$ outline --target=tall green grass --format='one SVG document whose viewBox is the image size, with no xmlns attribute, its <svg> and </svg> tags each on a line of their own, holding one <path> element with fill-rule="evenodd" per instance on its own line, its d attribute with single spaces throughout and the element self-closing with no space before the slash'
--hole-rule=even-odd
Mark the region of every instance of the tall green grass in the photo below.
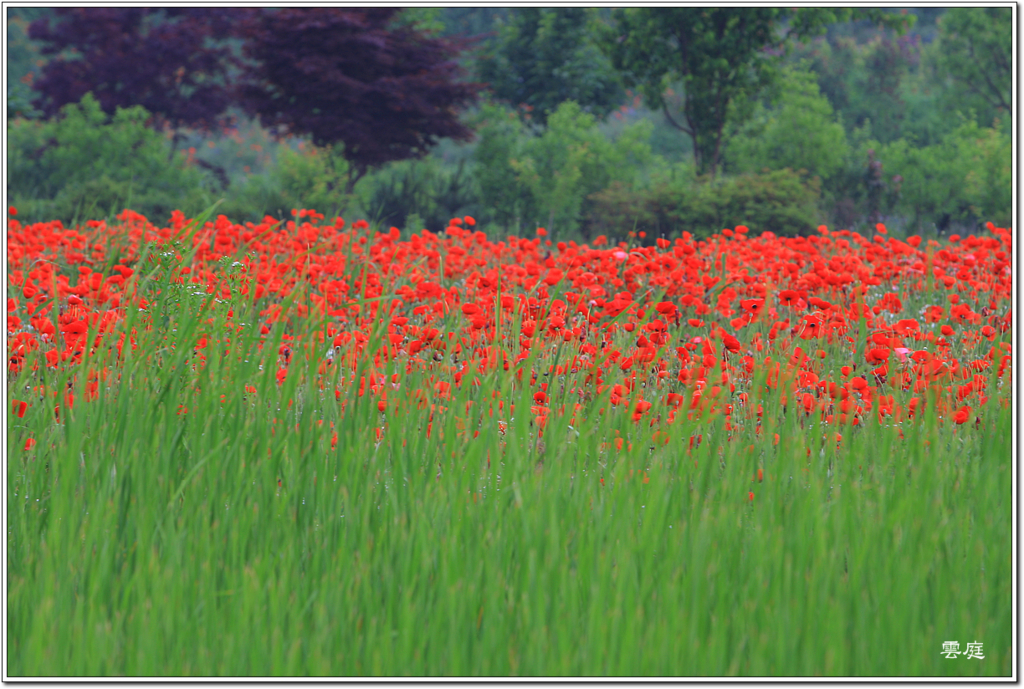
<svg viewBox="0 0 1024 689">
<path fill-rule="evenodd" d="M 985 427 L 941 425 L 933 416 L 903 425 L 904 438 L 871 420 L 865 428 L 821 428 L 766 395 L 763 430 L 751 422 L 730 441 L 722 420 L 677 420 L 668 444 L 656 443 L 622 411 L 595 413 L 609 393 L 589 404 L 585 423 L 551 416 L 540 443 L 528 412 L 531 394 L 501 370 L 456 390 L 426 438 L 429 408 L 379 414 L 374 397 L 348 393 L 344 414 L 332 391 L 335 378 L 364 372 L 333 369 L 323 393 L 315 383 L 323 351 L 309 358 L 296 346 L 289 376 L 278 387 L 273 356 L 285 333 L 278 323 L 259 352 L 257 327 L 249 327 L 226 349 L 210 341 L 200 370 L 192 349 L 199 327 L 222 333 L 228 307 L 237 323 L 254 324 L 259 315 L 242 300 L 222 305 L 170 285 L 156 268 L 140 285 L 153 302 L 145 314 L 129 314 L 137 339 L 93 402 L 84 401 L 85 379 L 27 368 L 7 389 L 17 397 L 41 382 L 61 391 L 70 381 L 78 401 L 54 423 L 53 398 L 34 401 L 23 419 L 9 417 L 7 438 L 8 674 L 12 676 L 298 676 L 302 675 L 473 676 L 949 676 L 1011 674 L 1011 412 L 995 395 L 984 411 Z M 516 414 L 503 435 L 485 410 L 494 389 L 516 398 Z M 984 643 L 985 659 L 946 659 L 940 651 L 947 640 Z M 460 437 L 457 419 L 471 398 L 486 422 Z M 389 400 L 429 382 L 413 371 Z M 112 364 L 112 350 L 86 360 L 82 368 Z M 553 408 L 572 399 L 552 378 Z M 296 324 L 306 340 L 321 323 Z M 703 441 L 690 452 L 689 438 L 699 433 Z"/>
</svg>

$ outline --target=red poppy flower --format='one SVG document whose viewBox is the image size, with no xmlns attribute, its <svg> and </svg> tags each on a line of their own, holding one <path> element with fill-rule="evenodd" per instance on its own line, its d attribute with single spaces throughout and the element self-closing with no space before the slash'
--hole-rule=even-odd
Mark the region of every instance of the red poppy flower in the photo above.
<svg viewBox="0 0 1024 689">
<path fill-rule="evenodd" d="M 781 305 L 786 306 L 796 306 L 798 301 L 800 300 L 800 293 L 791 289 L 786 289 L 779 292 L 779 300 Z"/>
<path fill-rule="evenodd" d="M 12 399 L 12 408 L 14 414 L 19 418 L 23 418 L 27 408 L 28 404 L 27 402 L 16 400 L 18 399 Z"/>
</svg>

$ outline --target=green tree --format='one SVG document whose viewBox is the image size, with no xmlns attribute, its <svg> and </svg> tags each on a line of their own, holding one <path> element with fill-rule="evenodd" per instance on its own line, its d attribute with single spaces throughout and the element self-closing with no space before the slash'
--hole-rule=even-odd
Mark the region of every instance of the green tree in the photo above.
<svg viewBox="0 0 1024 689">
<path fill-rule="evenodd" d="M 834 34 L 796 46 L 786 61 L 808 60 L 810 69 L 816 74 L 821 91 L 829 100 L 850 136 L 857 130 L 863 130 L 868 136 L 884 143 L 906 136 L 921 145 L 934 144 L 958 124 L 958 119 L 936 98 L 945 88 L 930 77 L 926 56 L 931 47 L 925 45 L 922 33 L 915 31 L 895 38 L 890 32 L 876 30 L 860 44 L 851 36 L 839 35 L 838 27 Z"/>
<path fill-rule="evenodd" d="M 512 11 L 508 8 L 492 6 L 477 7 L 455 6 L 440 8 L 439 19 L 443 25 L 441 35 L 448 38 L 465 40 L 477 38 L 492 31 L 497 17 L 505 18 Z"/>
<path fill-rule="evenodd" d="M 477 141 L 472 158 L 476 168 L 475 176 L 479 187 L 481 200 L 487 209 L 487 217 L 480 219 L 518 230 L 522 219 L 535 216 L 535 205 L 531 197 L 520 190 L 515 170 L 510 162 L 517 157 L 520 141 L 529 135 L 516 113 L 493 103 L 485 103 L 479 112 L 476 130 Z"/>
<path fill-rule="evenodd" d="M 941 231 L 957 228 L 973 228 L 988 220 L 1004 226 L 1012 220 L 1012 167 L 1010 135 L 995 128 L 983 128 L 969 119 L 934 146 L 918 147 L 903 138 L 881 148 L 881 156 L 886 162 L 886 173 L 900 175 L 900 192 L 896 210 L 907 218 L 908 222 L 919 231 L 932 226 Z"/>
<path fill-rule="evenodd" d="M 646 141 L 650 135 L 651 123 L 639 122 L 626 128 L 615 142 L 610 141 L 597 130 L 595 118 L 573 101 L 565 101 L 550 117 L 543 135 L 528 140 L 521 149 L 521 154 L 510 162 L 519 182 L 529 190 L 537 205 L 539 224 L 571 232 L 576 231 L 585 198 L 617 180 L 627 182 L 652 155 Z"/>
<path fill-rule="evenodd" d="M 853 96 L 852 89 L 854 78 L 863 68 L 864 59 L 862 53 L 853 37 L 838 36 L 833 38 L 819 37 L 810 42 L 798 45 L 789 57 L 795 61 L 806 60 L 809 64 L 811 71 L 816 75 L 820 92 L 827 97 L 836 113 L 844 112 L 850 107 Z M 844 125 L 852 127 L 852 118 L 843 117 Z"/>
<path fill-rule="evenodd" d="M 751 120 L 730 139 L 726 158 L 730 170 L 738 172 L 752 172 L 767 168 L 774 170 L 789 168 L 795 171 L 806 170 L 808 174 L 827 181 L 842 168 L 849 149 L 844 128 L 837 120 L 829 101 L 821 94 L 814 73 L 788 66 L 783 72 L 776 101 L 770 108 L 759 104 Z"/>
<path fill-rule="evenodd" d="M 981 118 L 981 124 L 990 125 L 994 117 L 1004 114 L 1008 117 L 1012 112 L 1012 7 L 988 7 L 984 8 L 952 8 L 940 19 L 938 40 L 929 52 L 938 78 L 950 88 L 949 99 L 961 109 L 973 108 Z"/>
<path fill-rule="evenodd" d="M 804 8 L 796 10 L 766 7 L 717 7 L 645 8 L 617 9 L 613 14 L 613 24 L 603 35 L 601 42 L 616 69 L 622 70 L 628 86 L 637 85 L 652 108 L 662 108 L 672 125 L 692 138 L 698 171 L 714 175 L 719 167 L 723 150 L 725 127 L 730 120 L 741 122 L 752 114 L 750 106 L 760 92 L 777 80 L 779 60 L 793 39 L 821 34 L 829 24 L 854 18 L 870 18 L 882 24 L 903 30 L 913 22 L 912 15 L 895 15 L 875 9 L 829 8 Z M 673 84 L 681 84 L 683 99 L 679 121 L 671 113 L 663 94 Z"/>
<path fill-rule="evenodd" d="M 918 34 L 894 36 L 891 31 L 877 30 L 860 44 L 851 36 L 836 35 L 799 45 L 790 53 L 788 60 L 808 59 L 811 69 L 817 76 L 819 86 L 841 118 L 849 134 L 870 122 L 871 136 L 885 142 L 896 140 L 910 129 L 929 137 L 941 118 L 927 110 L 935 105 L 934 98 L 925 93 L 920 78 L 921 40 Z"/>
<path fill-rule="evenodd" d="M 599 20 L 594 8 L 565 7 L 561 8 L 521 8 L 512 13 L 507 23 L 499 21 L 495 49 L 478 61 L 478 77 L 489 85 L 495 98 L 505 101 L 514 108 L 524 104 L 534 120 L 543 125 L 562 102 L 572 100 L 578 103 L 583 111 L 602 118 L 623 102 L 625 95 L 618 75 L 593 39 L 594 28 Z"/>
<path fill-rule="evenodd" d="M 550 116 L 547 127 L 539 134 L 523 124 L 515 114 L 492 104 L 484 109 L 485 121 L 478 131 L 479 142 L 474 153 L 482 206 L 488 209 L 495 221 L 516 230 L 543 225 L 563 233 L 575 233 L 586 210 L 588 196 L 616 182 L 629 185 L 635 181 L 640 171 L 653 158 L 648 141 L 651 131 L 651 123 L 643 120 L 625 127 L 613 141 L 600 132 L 593 115 L 586 113 L 574 101 L 566 101 Z"/>
<path fill-rule="evenodd" d="M 34 117 L 40 114 L 32 104 L 33 94 L 31 86 L 40 69 L 45 62 L 38 45 L 28 37 L 28 27 L 32 21 L 53 14 L 53 8 L 9 8 L 7 12 L 7 56 L 6 65 L 8 82 L 7 89 L 7 117 Z"/>
<path fill-rule="evenodd" d="M 862 126 L 870 119 L 872 135 L 884 142 L 892 141 L 901 135 L 906 113 L 903 85 L 912 64 L 917 58 L 916 45 L 909 41 L 898 39 L 883 34 L 878 36 L 863 48 L 863 70 L 854 86 L 857 92 L 856 103 L 857 107 L 853 114 L 855 126 Z"/>
</svg>

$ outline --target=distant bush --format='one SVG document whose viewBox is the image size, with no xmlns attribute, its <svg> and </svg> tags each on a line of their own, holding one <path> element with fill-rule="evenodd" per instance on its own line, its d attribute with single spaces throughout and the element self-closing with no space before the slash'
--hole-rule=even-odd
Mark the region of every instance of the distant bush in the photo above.
<svg viewBox="0 0 1024 689">
<path fill-rule="evenodd" d="M 410 160 L 395 162 L 367 176 L 357 187 L 361 207 L 371 221 L 385 228 L 395 226 L 415 232 L 425 229 L 437 232 L 442 231 L 453 217 L 468 215 L 479 216 L 481 211 L 478 186 L 463 161 L 450 165 L 444 165 L 436 158 L 429 157 L 419 160 Z"/>
<path fill-rule="evenodd" d="M 967 121 L 935 145 L 917 148 L 905 139 L 900 139 L 882 148 L 880 153 L 887 175 L 899 175 L 901 179 L 896 209 L 916 231 L 934 227 L 941 231 L 976 227 L 988 220 L 1006 228 L 1012 221 L 1012 151 L 1009 133 L 995 128 L 982 128 L 972 121 Z"/>
<path fill-rule="evenodd" d="M 729 139 L 726 157 L 730 170 L 734 172 L 755 172 L 766 168 L 776 170 L 788 168 L 795 170 L 803 169 L 827 182 L 841 169 L 848 154 L 847 138 L 843 126 L 837 121 L 830 102 L 821 94 L 813 73 L 793 68 L 786 68 L 777 99 L 770 109 L 758 104 L 749 122 Z"/>
<path fill-rule="evenodd" d="M 112 118 L 105 115 L 95 99 L 88 93 L 80 103 L 65 106 L 60 117 L 47 121 L 13 119 L 8 122 L 8 166 L 7 187 L 9 203 L 18 208 L 20 218 L 28 222 L 58 219 L 68 225 L 88 219 L 105 218 L 128 207 L 158 222 L 165 222 L 176 209 L 192 214 L 211 204 L 220 190 L 215 180 L 194 166 L 187 165 L 180 155 L 172 155 L 169 142 L 159 133 L 147 128 L 148 112 L 140 106 L 118 110 Z"/>
<path fill-rule="evenodd" d="M 533 132 L 513 114 L 495 106 L 485 107 L 474 158 L 482 208 L 492 210 L 494 222 L 518 231 L 541 225 L 561 233 L 577 233 L 586 214 L 590 195 L 615 183 L 631 184 L 654 158 L 648 143 L 652 125 L 645 121 L 627 125 L 613 141 L 602 134 L 593 116 L 584 112 L 574 101 L 566 101 L 548 118 L 546 128 Z"/>
<path fill-rule="evenodd" d="M 280 218 L 289 216 L 292 209 L 314 209 L 330 218 L 342 213 L 352 200 L 344 193 L 348 176 L 348 165 L 339 150 L 306 146 L 304 151 L 295 151 L 283 145 L 278 148 L 276 164 L 264 173 L 251 175 L 231 189 L 218 212 L 238 220 L 260 220 L 266 213 Z"/>
<path fill-rule="evenodd" d="M 514 112 L 488 103 L 482 108 L 478 117 L 476 145 L 473 154 L 475 177 L 479 186 L 481 200 L 487 211 L 486 215 L 478 219 L 487 224 L 496 224 L 516 232 L 520 231 L 522 224 L 537 216 L 536 204 L 530 195 L 519 188 L 516 171 L 510 162 L 516 158 L 520 141 L 529 134 Z"/>
<path fill-rule="evenodd" d="M 677 185 L 663 182 L 646 189 L 630 189 L 619 183 L 590 196 L 592 204 L 584 229 L 590 237 L 602 234 L 617 241 L 633 230 L 644 231 L 651 237 L 677 235 L 686 230 L 699 238 L 740 224 L 748 226 L 753 234 L 769 231 L 781 236 L 804 235 L 818 226 L 820 189 L 816 177 L 806 181 L 800 173 L 785 169 L 763 173 L 750 173 L 732 177 L 721 177 L 712 181 L 704 179 L 695 184 Z"/>
</svg>

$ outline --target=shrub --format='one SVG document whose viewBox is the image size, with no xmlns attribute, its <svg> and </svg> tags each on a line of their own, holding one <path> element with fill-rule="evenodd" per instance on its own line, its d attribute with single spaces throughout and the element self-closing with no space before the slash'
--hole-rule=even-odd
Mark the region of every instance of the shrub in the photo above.
<svg viewBox="0 0 1024 689">
<path fill-rule="evenodd" d="M 956 228 L 972 229 L 989 220 L 1001 226 L 1010 226 L 1012 209 L 1012 164 L 1010 136 L 996 128 L 981 128 L 973 121 L 967 121 L 934 146 L 916 147 L 905 139 L 899 139 L 881 150 L 887 173 L 902 177 L 896 208 L 917 231 L 933 226 L 942 232 Z"/>
<path fill-rule="evenodd" d="M 610 141 L 597 128 L 595 118 L 581 109 L 574 101 L 566 101 L 548 118 L 548 126 L 542 135 L 528 141 L 520 158 L 512 163 L 520 183 L 528 188 L 537 203 L 539 214 L 537 222 L 564 232 L 577 232 L 586 197 L 608 186 L 614 181 L 628 183 L 634 179 L 642 166 L 650 160 L 651 152 L 647 141 L 651 132 L 651 123 L 644 121 L 627 126 L 616 140 Z"/>
<path fill-rule="evenodd" d="M 786 70 L 776 103 L 770 109 L 758 105 L 750 122 L 729 140 L 726 158 L 730 169 L 735 172 L 752 172 L 768 168 L 774 170 L 789 168 L 795 170 L 805 169 L 811 175 L 827 181 L 840 170 L 848 153 L 848 145 L 844 128 L 836 119 L 832 106 L 821 93 L 814 74 L 790 68 Z"/>
<path fill-rule="evenodd" d="M 721 177 L 712 181 L 705 178 L 698 183 L 683 186 L 662 182 L 648 189 L 631 190 L 619 183 L 590 196 L 593 205 L 587 219 L 587 230 L 591 236 L 603 234 L 616 240 L 623 238 L 630 230 L 644 231 L 652 237 L 673 235 L 686 231 L 698 237 L 705 237 L 724 228 L 745 225 L 754 233 L 769 231 L 781 236 L 806 235 L 818 225 L 820 188 L 817 178 L 806 180 L 800 173 L 786 169 L 761 173 L 750 173 L 732 177 Z"/>
<path fill-rule="evenodd" d="M 668 188 L 666 184 L 660 184 L 651 189 L 633 189 L 620 182 L 614 182 L 610 187 L 590 195 L 591 206 L 584 224 L 584 232 L 589 237 L 604 235 L 617 241 L 629 231 L 634 229 L 645 232 L 653 236 L 669 235 L 674 229 L 660 210 L 659 198 L 665 195 Z"/>
<path fill-rule="evenodd" d="M 581 220 L 587 215 L 588 197 L 615 182 L 629 184 L 637 178 L 641 168 L 653 158 L 648 141 L 652 125 L 645 121 L 627 126 L 615 140 L 610 140 L 601 133 L 593 116 L 586 113 L 573 101 L 565 101 L 548 119 L 546 128 L 534 135 L 517 119 L 492 106 L 484 110 L 486 120 L 480 131 L 480 141 L 474 154 L 483 206 L 494 210 L 495 220 L 517 230 L 542 225 L 562 233 L 576 233 L 579 229 Z"/>
<path fill-rule="evenodd" d="M 287 217 L 292 209 L 314 209 L 330 218 L 343 212 L 351 201 L 345 190 L 349 168 L 340 151 L 333 148 L 316 148 L 307 144 L 302 151 L 296 151 L 286 146 L 279 146 L 275 165 L 264 173 L 249 176 L 244 183 L 230 193 L 220 212 L 232 217 L 249 220 L 258 220 L 268 214 L 278 217 Z"/>
<path fill-rule="evenodd" d="M 430 157 L 420 160 L 410 160 L 396 162 L 369 176 L 360 184 L 361 205 L 368 216 L 381 227 L 396 226 L 417 232 L 424 228 L 441 232 L 453 216 L 480 215 L 479 192 L 463 160 L 453 165 L 443 165 L 438 159 Z"/>
<path fill-rule="evenodd" d="M 172 154 L 168 140 L 145 126 L 150 114 L 140 106 L 118 110 L 112 118 L 105 115 L 90 93 L 80 103 L 64 106 L 61 117 L 49 121 L 11 120 L 8 125 L 8 198 L 19 210 L 20 217 L 29 222 L 58 219 L 67 224 L 91 218 L 107 217 L 128 207 L 158 222 L 166 220 L 174 209 L 195 213 L 212 202 L 219 189 L 216 180 Z"/>
</svg>

